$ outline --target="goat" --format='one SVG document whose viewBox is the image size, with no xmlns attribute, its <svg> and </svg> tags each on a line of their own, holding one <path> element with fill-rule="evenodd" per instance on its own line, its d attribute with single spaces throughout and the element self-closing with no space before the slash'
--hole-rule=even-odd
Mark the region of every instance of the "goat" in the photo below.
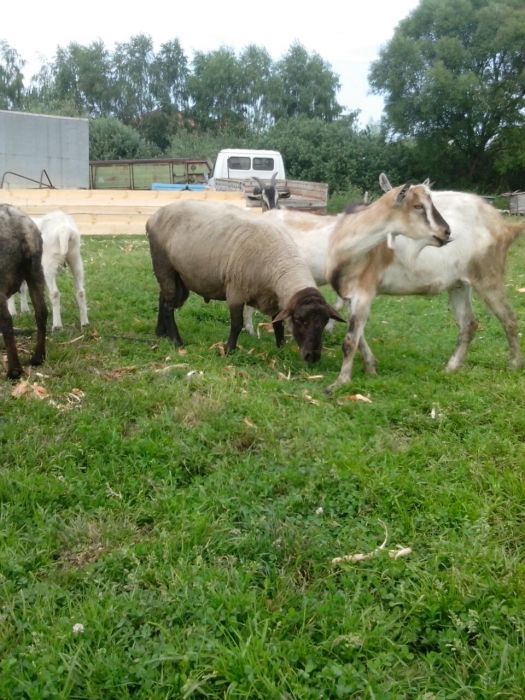
<svg viewBox="0 0 525 700">
<path fill-rule="evenodd" d="M 291 318 L 293 334 L 305 362 L 312 364 L 320 360 L 323 330 L 328 319 L 343 320 L 318 291 L 311 273 L 285 229 L 272 222 L 230 205 L 215 203 L 183 202 L 164 206 L 150 217 L 146 226 L 154 272 L 160 287 L 157 335 L 170 337 L 177 346 L 183 345 L 174 317 L 174 310 L 182 307 L 191 290 L 206 299 L 226 300 L 230 311 L 230 332 L 225 348 L 226 353 L 234 352 L 242 326 L 243 306 L 248 303 L 272 317 L 276 343 L 279 348 L 284 342 L 283 320 Z"/>
<path fill-rule="evenodd" d="M 84 326 L 89 324 L 84 283 L 84 270 L 80 253 L 81 239 L 80 233 L 73 218 L 65 212 L 55 211 L 47 214 L 40 218 L 33 218 L 34 223 L 38 226 L 41 232 L 43 243 L 42 264 L 46 283 L 52 306 L 52 330 L 58 330 L 62 328 L 60 294 L 56 281 L 59 270 L 67 263 L 73 275 L 76 293 L 76 298 L 80 314 L 80 325 Z M 20 292 L 21 302 L 21 311 L 28 310 L 26 285 L 22 285 Z M 13 316 L 16 311 L 15 301 L 12 297 L 9 301 L 10 312 Z"/>
<path fill-rule="evenodd" d="M 269 185 L 265 185 L 259 178 L 253 177 L 259 187 L 260 191 L 262 211 L 266 211 L 280 208 L 279 201 L 279 192 L 276 184 L 277 176 L 277 172 L 274 172 L 270 181 Z M 259 194 L 255 189 L 254 190 L 254 194 Z"/>
<path fill-rule="evenodd" d="M 433 295 L 446 291 L 459 328 L 459 334 L 456 347 L 446 366 L 447 372 L 455 371 L 462 366 L 477 327 L 472 305 L 472 288 L 501 323 L 506 335 L 509 347 L 511 368 L 519 368 L 522 364 L 517 327 L 516 317 L 506 298 L 504 283 L 506 256 L 511 243 L 520 235 L 525 233 L 525 225 L 506 222 L 498 211 L 481 197 L 473 194 L 451 191 L 432 191 L 432 199 L 450 225 L 452 236 L 452 242 L 443 249 L 427 248 L 419 252 L 415 242 L 403 237 L 395 238 L 393 263 L 386 268 L 379 283 L 378 292 L 384 294 L 420 294 Z M 387 193 L 393 188 L 384 174 L 380 180 L 381 187 Z"/>
<path fill-rule="evenodd" d="M 42 255 L 42 238 L 38 229 L 28 216 L 13 206 L 1 204 L 0 211 L 0 329 L 3 335 L 7 356 L 7 378 L 16 380 L 23 374 L 17 351 L 12 320 L 8 307 L 8 298 L 18 291 L 22 282 L 26 281 L 34 308 L 37 330 L 37 340 L 30 364 L 39 365 L 45 360 L 45 350 L 47 311 L 44 292 L 45 284 L 41 261 Z"/>
<path fill-rule="evenodd" d="M 343 362 L 338 379 L 327 389 L 328 393 L 350 381 L 354 356 L 358 347 L 362 353 L 366 371 L 375 374 L 375 359 L 364 339 L 364 330 L 373 298 L 377 293 L 383 274 L 393 261 L 394 252 L 387 244 L 400 234 L 412 238 L 415 251 L 420 251 L 426 246 L 441 246 L 450 240 L 450 227 L 433 203 L 428 185 L 424 183 L 417 185 L 406 184 L 387 193 L 370 205 L 345 215 L 334 229 L 329 241 L 326 269 L 327 277 L 338 295 L 344 299 L 350 299 L 350 315 L 348 328 L 343 344 Z"/>
</svg>

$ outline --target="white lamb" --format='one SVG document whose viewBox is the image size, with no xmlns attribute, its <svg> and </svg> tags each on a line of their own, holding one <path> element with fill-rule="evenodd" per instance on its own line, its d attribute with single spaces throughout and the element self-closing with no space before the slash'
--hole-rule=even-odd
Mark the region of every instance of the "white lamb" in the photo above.
<svg viewBox="0 0 525 700">
<path fill-rule="evenodd" d="M 74 281 L 77 301 L 80 313 L 80 325 L 84 326 L 89 323 L 84 285 L 84 273 L 80 250 L 81 241 L 80 233 L 73 218 L 65 212 L 55 210 L 39 218 L 31 217 L 41 231 L 43 243 L 42 263 L 47 289 L 51 300 L 53 321 L 52 326 L 54 331 L 62 328 L 60 301 L 60 294 L 56 281 L 57 275 L 61 268 L 67 264 L 71 270 Z M 27 299 L 27 287 L 24 283 L 20 290 L 20 312 L 29 311 Z M 9 311 L 12 315 L 16 314 L 15 299 L 13 295 L 8 302 Z"/>
</svg>

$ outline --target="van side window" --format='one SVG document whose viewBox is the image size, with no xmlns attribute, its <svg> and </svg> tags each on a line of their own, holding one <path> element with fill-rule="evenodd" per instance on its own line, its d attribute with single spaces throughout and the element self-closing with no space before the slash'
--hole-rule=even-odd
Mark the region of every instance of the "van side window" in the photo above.
<svg viewBox="0 0 525 700">
<path fill-rule="evenodd" d="M 274 159 L 267 157 L 253 157 L 253 169 L 256 170 L 269 171 L 273 171 L 274 167 Z"/>
<path fill-rule="evenodd" d="M 250 157 L 234 156 L 229 156 L 227 163 L 228 169 L 233 170 L 250 170 Z"/>
</svg>

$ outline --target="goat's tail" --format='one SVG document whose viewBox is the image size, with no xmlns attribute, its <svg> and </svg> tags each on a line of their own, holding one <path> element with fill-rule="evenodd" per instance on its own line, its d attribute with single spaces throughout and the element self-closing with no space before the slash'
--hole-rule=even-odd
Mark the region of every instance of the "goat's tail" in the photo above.
<svg viewBox="0 0 525 700">
<path fill-rule="evenodd" d="M 525 222 L 519 222 L 517 223 L 514 222 L 510 223 L 506 223 L 506 229 L 507 239 L 510 245 L 513 241 L 521 235 L 525 235 Z"/>
</svg>

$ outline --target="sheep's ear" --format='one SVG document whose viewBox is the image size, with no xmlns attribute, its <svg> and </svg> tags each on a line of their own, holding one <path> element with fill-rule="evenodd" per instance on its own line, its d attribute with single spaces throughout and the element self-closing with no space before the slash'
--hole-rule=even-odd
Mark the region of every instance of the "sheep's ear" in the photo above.
<svg viewBox="0 0 525 700">
<path fill-rule="evenodd" d="M 291 310 L 288 308 L 284 308 L 286 309 L 281 310 L 276 316 L 272 318 L 272 323 L 283 321 L 291 316 Z"/>
<path fill-rule="evenodd" d="M 410 188 L 410 184 L 406 183 L 401 189 L 398 194 L 396 198 L 395 206 L 401 206 L 403 203 Z"/>
<path fill-rule="evenodd" d="M 381 189 L 385 192 L 389 192 L 392 188 L 392 186 L 389 181 L 385 173 L 381 173 L 379 177 L 379 182 Z"/>
<path fill-rule="evenodd" d="M 426 178 L 422 184 L 426 186 L 427 187 L 431 187 L 431 185 L 430 178 Z"/>
<path fill-rule="evenodd" d="M 342 318 L 339 314 L 335 309 L 335 308 L 328 304 L 329 316 L 330 318 L 340 322 L 346 322 L 344 318 Z"/>
</svg>

